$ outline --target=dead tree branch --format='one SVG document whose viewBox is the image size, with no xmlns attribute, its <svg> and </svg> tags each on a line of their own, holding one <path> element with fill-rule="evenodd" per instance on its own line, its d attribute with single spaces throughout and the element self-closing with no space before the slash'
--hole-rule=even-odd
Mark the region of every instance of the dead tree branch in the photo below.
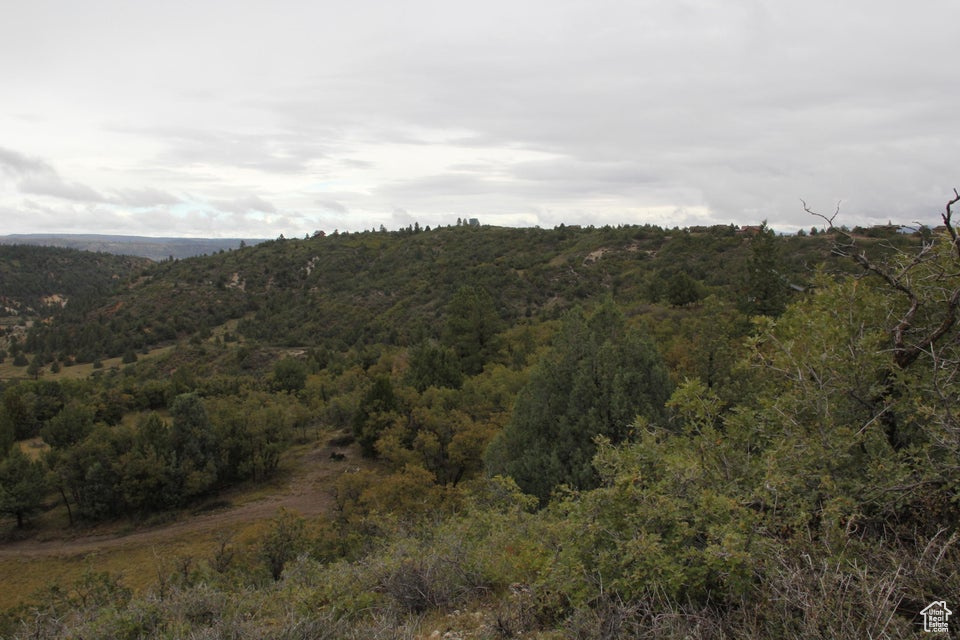
<svg viewBox="0 0 960 640">
<path fill-rule="evenodd" d="M 835 241 L 832 251 L 835 255 L 850 258 L 868 273 L 874 274 L 904 296 L 907 308 L 891 331 L 894 347 L 894 360 L 900 369 L 908 367 L 925 351 L 931 347 L 955 325 L 960 304 L 960 286 L 954 288 L 945 302 L 940 322 L 919 337 L 908 341 L 907 333 L 914 325 L 917 314 L 921 307 L 921 299 L 909 277 L 912 270 L 926 261 L 931 255 L 933 245 L 925 243 L 910 260 L 897 271 L 891 270 L 888 266 L 874 262 L 857 245 L 856 240 L 849 232 L 835 226 L 834 222 L 840 210 L 839 202 L 833 214 L 828 216 L 811 209 L 805 201 L 801 201 L 806 212 L 825 221 L 830 231 L 841 237 L 843 241 Z M 960 192 L 954 189 L 955 197 L 947 203 L 945 212 L 941 216 L 952 243 L 953 252 L 960 263 L 960 240 L 952 221 L 952 206 L 960 201 Z"/>
<path fill-rule="evenodd" d="M 960 240 L 951 220 L 952 216 L 951 206 L 960 201 L 960 194 L 955 187 L 954 191 L 955 197 L 946 203 L 945 213 L 941 215 L 944 224 L 951 237 L 954 249 L 957 253 L 958 259 L 960 259 Z"/>
</svg>

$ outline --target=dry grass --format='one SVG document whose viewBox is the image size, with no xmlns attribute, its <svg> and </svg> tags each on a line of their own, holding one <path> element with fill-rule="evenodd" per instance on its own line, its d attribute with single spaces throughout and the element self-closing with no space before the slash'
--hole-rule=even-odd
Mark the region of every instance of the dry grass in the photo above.
<svg viewBox="0 0 960 640">
<path fill-rule="evenodd" d="M 0 556 L 0 610 L 37 601 L 35 595 L 54 584 L 66 589 L 88 572 L 107 572 L 119 578 L 122 585 L 139 594 L 155 587 L 162 579 L 183 571 L 191 571 L 212 566 L 216 553 L 225 539 L 237 552 L 238 559 L 251 555 L 267 526 L 267 521 L 259 520 L 228 527 L 184 533 L 178 537 L 159 542 L 143 543 L 139 541 L 124 543 L 122 537 L 100 550 L 72 553 L 68 550 L 61 554 L 27 555 L 20 557 Z M 64 546 L 69 549 L 69 542 Z"/>
<path fill-rule="evenodd" d="M 256 555 L 256 545 L 281 507 L 310 518 L 325 513 L 329 506 L 331 484 L 348 466 L 330 459 L 328 445 L 310 442 L 292 447 L 284 455 L 279 473 L 269 483 L 242 485 L 212 498 L 210 504 L 195 506 L 192 511 L 164 514 L 144 523 L 121 521 L 80 528 L 69 528 L 66 510 L 54 493 L 47 500 L 53 507 L 31 519 L 29 538 L 0 545 L 0 611 L 32 600 L 31 595 L 52 584 L 71 585 L 89 570 L 109 572 L 122 577 L 122 584 L 137 593 L 158 582 L 158 570 L 168 574 L 189 558 L 194 568 L 211 563 L 223 539 L 227 538 L 240 555 Z M 370 466 L 367 461 L 361 461 L 355 445 L 348 452 L 352 465 Z M 3 525 L 16 536 L 11 523 L 5 519 Z"/>
<path fill-rule="evenodd" d="M 102 360 L 102 368 L 94 368 L 92 363 L 79 364 L 62 367 L 58 373 L 52 373 L 48 366 L 44 368 L 40 378 L 46 380 L 57 380 L 82 379 L 90 376 L 97 371 L 109 370 L 113 368 L 121 369 L 129 365 L 123 364 L 121 356 Z M 29 379 L 30 376 L 26 373 L 27 366 L 16 366 L 12 364 L 13 359 L 9 357 L 0 365 L 0 380 Z M 171 345 L 152 349 L 146 354 L 137 354 L 140 360 L 146 359 L 169 353 L 176 347 Z"/>
<path fill-rule="evenodd" d="M 31 439 L 18 442 L 17 445 L 23 453 L 27 455 L 27 457 L 34 461 L 39 460 L 43 453 L 49 450 L 50 447 L 39 437 L 31 438 Z"/>
</svg>

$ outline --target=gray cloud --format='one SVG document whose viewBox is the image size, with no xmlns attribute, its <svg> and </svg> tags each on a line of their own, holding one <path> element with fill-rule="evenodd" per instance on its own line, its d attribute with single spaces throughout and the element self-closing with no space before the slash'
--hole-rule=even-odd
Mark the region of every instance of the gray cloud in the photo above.
<svg viewBox="0 0 960 640">
<path fill-rule="evenodd" d="M 15 179 L 17 191 L 26 194 L 49 196 L 62 199 L 84 202 L 104 202 L 105 198 L 89 186 L 74 182 L 65 181 L 50 164 L 38 158 L 32 157 L 7 148 L 0 148 L 0 171 Z"/>
<path fill-rule="evenodd" d="M 128 6 L 109 0 L 93 8 L 65 4 L 55 24 L 36 3 L 20 3 L 0 28 L 0 68 L 6 88 L 0 120 L 6 134 L 0 153 L 0 172 L 14 188 L 0 192 L 0 206 L 16 210 L 24 193 L 86 206 L 66 210 L 92 227 L 124 222 L 124 207 L 149 207 L 173 232 L 231 220 L 268 236 L 310 232 L 320 217 L 343 229 L 472 217 L 516 223 L 643 222 L 642 216 L 664 215 L 673 223 L 770 221 L 775 227 L 810 227 L 799 197 L 830 211 L 842 199 L 847 224 L 893 219 L 932 221 L 957 182 L 954 141 L 959 137 L 953 27 L 960 17 L 956 0 L 767 3 L 750 0 L 653 0 L 637 3 L 577 0 L 440 4 L 415 0 L 395 6 L 372 0 L 343 4 L 254 1 L 233 7 L 228 21 L 214 5 Z M 41 37 L 60 62 L 50 65 L 18 53 Z M 200 215 L 186 212 L 184 202 L 195 202 Z M 259 205 L 236 194 L 261 194 Z"/>
<path fill-rule="evenodd" d="M 52 173 L 53 169 L 43 161 L 36 158 L 32 158 L 10 149 L 0 147 L 0 170 L 9 175 L 17 177 L 38 173 Z"/>
<path fill-rule="evenodd" d="M 131 219 L 120 215 L 110 207 L 99 205 L 86 205 L 63 200 L 41 201 L 27 198 L 15 208 L 20 218 L 27 218 L 36 222 L 38 229 L 48 229 L 68 233 L 90 233 L 89 219 L 100 220 L 104 228 L 116 233 L 138 233 L 139 227 Z"/>
<path fill-rule="evenodd" d="M 104 202 L 105 198 L 89 186 L 78 183 L 64 181 L 56 173 L 42 173 L 44 174 L 31 175 L 19 181 L 18 187 L 21 192 L 30 194 L 50 196 L 67 200 L 72 200 L 82 202 Z"/>
<path fill-rule="evenodd" d="M 181 203 L 182 199 L 172 194 L 162 190 L 149 187 L 119 190 L 115 199 L 116 203 L 134 207 L 151 207 L 159 205 L 171 205 Z"/>
<path fill-rule="evenodd" d="M 285 173 L 304 171 L 309 160 L 322 158 L 325 154 L 323 146 L 289 132 L 244 133 L 217 128 L 204 129 L 189 127 L 134 127 L 112 126 L 113 131 L 162 141 L 165 148 L 156 159 L 160 164 L 170 166 L 199 164 L 240 167 L 259 171 Z"/>
<path fill-rule="evenodd" d="M 377 189 L 376 195 L 384 198 L 397 200 L 451 198 L 467 198 L 479 195 L 500 193 L 504 195 L 511 190 L 512 185 L 487 173 L 474 174 L 456 173 L 445 173 L 385 184 Z"/>
<path fill-rule="evenodd" d="M 277 208 L 272 204 L 255 195 L 251 195 L 227 201 L 211 201 L 211 204 L 218 210 L 230 213 L 243 214 L 253 212 L 271 213 L 273 214 L 277 213 Z"/>
<path fill-rule="evenodd" d="M 335 200 L 317 200 L 316 204 L 321 210 L 335 214 L 346 215 L 349 211 L 346 206 Z"/>
</svg>

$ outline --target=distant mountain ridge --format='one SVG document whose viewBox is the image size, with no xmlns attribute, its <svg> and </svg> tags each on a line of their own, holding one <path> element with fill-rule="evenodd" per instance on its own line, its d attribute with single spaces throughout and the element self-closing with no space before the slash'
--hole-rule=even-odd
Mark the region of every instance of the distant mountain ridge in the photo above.
<svg viewBox="0 0 960 640">
<path fill-rule="evenodd" d="M 0 244 L 20 244 L 50 246 L 113 254 L 143 257 L 158 261 L 170 258 L 179 259 L 217 253 L 222 250 L 238 249 L 242 243 L 250 245 L 262 242 L 266 239 L 149 237 L 117 235 L 85 234 L 12 234 L 0 237 Z"/>
</svg>

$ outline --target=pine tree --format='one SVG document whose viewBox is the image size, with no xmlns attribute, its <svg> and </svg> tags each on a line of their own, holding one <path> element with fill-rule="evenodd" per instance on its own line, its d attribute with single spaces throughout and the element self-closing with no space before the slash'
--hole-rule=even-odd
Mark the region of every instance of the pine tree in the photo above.
<svg viewBox="0 0 960 640">
<path fill-rule="evenodd" d="M 0 513 L 16 516 L 18 528 L 22 528 L 26 516 L 39 509 L 46 491 L 46 482 L 44 469 L 40 462 L 30 460 L 16 445 L 0 464 Z"/>
<path fill-rule="evenodd" d="M 494 350 L 493 338 L 500 329 L 501 320 L 495 308 L 493 299 L 483 287 L 463 285 L 454 295 L 446 308 L 446 324 L 444 332 L 444 344 L 453 348 L 460 360 L 463 372 L 468 375 L 473 375 L 481 372 L 484 364 Z"/>
<path fill-rule="evenodd" d="M 535 495 L 545 502 L 556 485 L 567 484 L 575 488 L 590 488 L 596 483 L 596 475 L 592 464 L 597 436 L 604 436 L 615 443 L 625 440 L 639 415 L 650 421 L 663 421 L 664 405 L 671 391 L 667 372 L 658 353 L 649 340 L 627 325 L 626 319 L 609 299 L 589 318 L 577 309 L 567 316 L 560 336 L 553 350 L 534 370 L 527 385 L 520 391 L 510 423 L 487 451 L 487 468 L 490 473 L 511 476 L 525 492 Z"/>
<path fill-rule="evenodd" d="M 366 457 L 373 457 L 376 453 L 376 443 L 381 433 L 393 420 L 397 416 L 398 402 L 390 378 L 386 376 L 379 376 L 374 380 L 373 384 L 362 399 L 360 406 L 353 419 L 353 431 L 360 445 L 362 454 Z"/>
<path fill-rule="evenodd" d="M 752 315 L 778 316 L 786 307 L 788 285 L 783 276 L 784 270 L 776 235 L 764 220 L 759 231 L 750 241 L 750 255 L 747 262 L 747 275 L 746 279 L 747 297 L 745 304 L 745 311 Z"/>
</svg>

